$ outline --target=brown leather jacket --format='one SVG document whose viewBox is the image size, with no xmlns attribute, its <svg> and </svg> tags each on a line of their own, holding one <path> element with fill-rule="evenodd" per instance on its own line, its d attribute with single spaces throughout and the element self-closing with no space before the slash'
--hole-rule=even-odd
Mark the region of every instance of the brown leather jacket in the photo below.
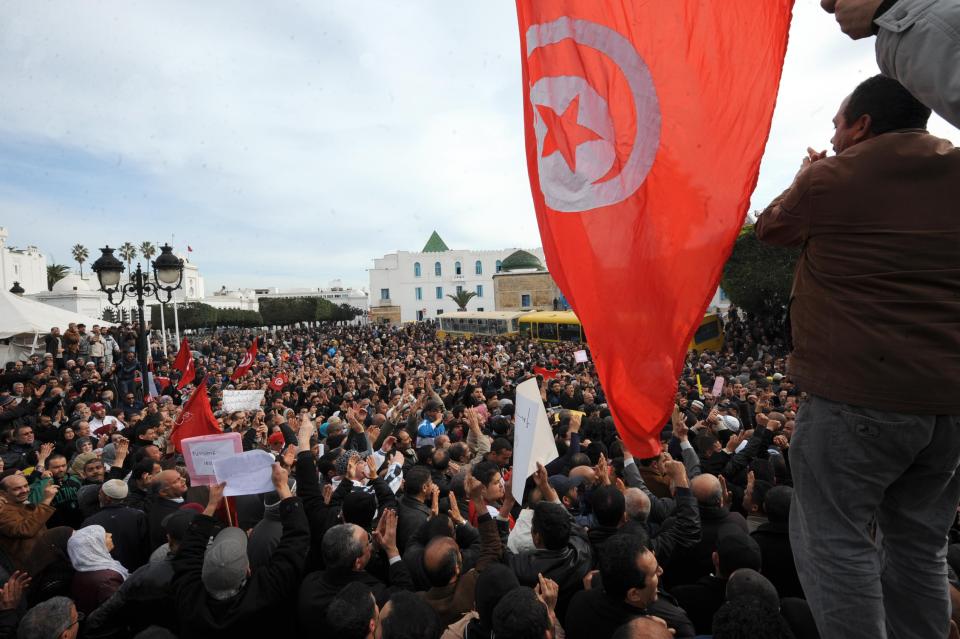
<svg viewBox="0 0 960 639">
<path fill-rule="evenodd" d="M 63 556 L 62 552 L 72 531 L 65 527 L 47 529 L 46 522 L 55 513 L 55 509 L 48 505 L 19 504 L 8 502 L 0 506 L 0 550 L 4 551 L 17 569 L 25 570 L 35 576 L 56 559 Z"/>
<path fill-rule="evenodd" d="M 960 196 L 960 149 L 921 130 L 902 130 L 882 134 L 815 163 L 799 173 L 792 186 L 772 202 L 756 222 L 756 235 L 762 242 L 782 246 L 803 246 L 796 269 L 790 311 L 794 347 L 787 370 L 802 390 L 839 402 L 897 412 L 920 414 L 960 414 Z"/>
</svg>

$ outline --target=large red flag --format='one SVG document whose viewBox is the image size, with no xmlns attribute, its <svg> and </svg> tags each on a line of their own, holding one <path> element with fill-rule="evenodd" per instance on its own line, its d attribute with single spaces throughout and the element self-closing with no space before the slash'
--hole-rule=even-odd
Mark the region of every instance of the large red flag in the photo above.
<svg viewBox="0 0 960 639">
<path fill-rule="evenodd" d="M 177 355 L 173 367 L 181 373 L 180 379 L 177 385 L 177 389 L 180 390 L 193 381 L 195 377 L 195 366 L 193 357 L 186 337 L 184 337 L 181 342 L 180 348 Z"/>
<path fill-rule="evenodd" d="M 171 434 L 171 440 L 174 444 L 177 451 L 182 452 L 180 440 L 191 437 L 218 434 L 222 432 L 213 413 L 210 405 L 205 378 L 196 389 L 183 407 Z"/>
<path fill-rule="evenodd" d="M 255 338 L 231 377 L 231 380 L 236 381 L 245 375 L 250 369 L 255 361 L 258 351 L 256 338 Z"/>
<path fill-rule="evenodd" d="M 746 213 L 768 134 L 781 73 L 793 0 L 517 0 L 521 45 L 527 160 L 535 207 L 549 269 L 584 326 L 603 388 L 624 440 L 636 456 L 655 456 L 660 448 L 656 435 L 668 417 L 687 346 L 714 292 Z"/>
</svg>

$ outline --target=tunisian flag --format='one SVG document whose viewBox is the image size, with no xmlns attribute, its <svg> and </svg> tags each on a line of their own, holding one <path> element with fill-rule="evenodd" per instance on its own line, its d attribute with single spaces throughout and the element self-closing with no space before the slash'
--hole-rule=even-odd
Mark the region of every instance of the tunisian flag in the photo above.
<svg viewBox="0 0 960 639">
<path fill-rule="evenodd" d="M 236 381 L 245 375 L 251 368 L 256 358 L 258 351 L 256 338 L 255 338 L 231 377 L 231 381 Z"/>
<path fill-rule="evenodd" d="M 207 391 L 206 380 L 204 379 L 190 397 L 182 409 L 171 434 L 171 440 L 174 444 L 177 451 L 182 452 L 180 440 L 191 437 L 218 434 L 222 432 L 212 412 Z"/>
<path fill-rule="evenodd" d="M 181 374 L 180 379 L 177 385 L 177 389 L 180 390 L 193 381 L 195 377 L 195 366 L 194 361 L 187 339 L 183 337 L 177 356 L 173 365 L 175 369 L 179 370 Z"/>
<path fill-rule="evenodd" d="M 793 0 L 517 0 L 521 47 L 527 161 L 535 208 L 549 269 L 584 326 L 603 388 L 625 443 L 637 457 L 650 457 L 660 452 L 657 435 L 668 416 L 689 341 L 701 320 L 741 227 L 757 177 L 779 85 Z"/>
<path fill-rule="evenodd" d="M 287 383 L 288 379 L 285 372 L 281 372 L 278 374 L 273 376 L 268 386 L 273 390 L 278 392 L 282 390 L 283 386 Z"/>
</svg>

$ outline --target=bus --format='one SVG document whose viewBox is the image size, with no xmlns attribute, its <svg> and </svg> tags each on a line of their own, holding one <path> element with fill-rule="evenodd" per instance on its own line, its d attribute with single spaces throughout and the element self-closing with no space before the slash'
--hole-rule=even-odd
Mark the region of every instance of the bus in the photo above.
<svg viewBox="0 0 960 639">
<path fill-rule="evenodd" d="M 545 311 L 530 313 L 521 317 L 519 321 L 521 336 L 547 342 L 585 342 L 586 338 L 579 320 L 572 311 L 561 311 L 557 312 Z M 715 313 L 707 313 L 703 319 L 687 349 L 719 351 L 723 348 L 724 338 L 722 323 L 719 315 Z"/>
<path fill-rule="evenodd" d="M 477 335 L 497 336 L 516 335 L 519 331 L 518 319 L 526 313 L 523 312 L 457 312 L 439 316 L 440 328 L 437 332 L 437 336 L 442 339 L 449 335 L 462 335 L 466 337 Z"/>
<path fill-rule="evenodd" d="M 704 317 L 694 335 L 689 346 L 689 350 L 697 350 L 701 352 L 707 350 L 718 352 L 722 349 L 724 342 L 724 337 L 722 321 L 717 313 L 708 313 Z"/>
<path fill-rule="evenodd" d="M 524 314 L 519 321 L 519 331 L 521 336 L 546 342 L 584 342 L 585 338 L 580 321 L 572 311 L 541 311 Z"/>
</svg>

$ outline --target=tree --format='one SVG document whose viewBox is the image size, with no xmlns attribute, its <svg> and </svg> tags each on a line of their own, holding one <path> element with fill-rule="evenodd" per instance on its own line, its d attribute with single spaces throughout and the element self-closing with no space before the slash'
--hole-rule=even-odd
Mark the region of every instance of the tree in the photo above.
<svg viewBox="0 0 960 639">
<path fill-rule="evenodd" d="M 151 242 L 145 241 L 141 243 L 139 248 L 140 252 L 145 259 L 149 263 L 153 256 L 157 254 L 157 249 Z"/>
<path fill-rule="evenodd" d="M 753 225 L 745 226 L 735 243 L 733 251 L 724 268 L 721 287 L 733 304 L 754 316 L 780 319 L 789 301 L 795 266 L 801 250 L 795 248 L 787 249 L 763 244 L 755 236 Z"/>
<path fill-rule="evenodd" d="M 476 293 L 471 291 L 461 290 L 454 294 L 448 294 L 447 296 L 455 302 L 459 307 L 458 311 L 466 311 L 467 303 L 474 297 L 476 297 Z"/>
<path fill-rule="evenodd" d="M 47 278 L 48 290 L 52 292 L 53 285 L 58 281 L 69 275 L 69 268 L 65 265 L 55 263 L 47 266 Z"/>
<path fill-rule="evenodd" d="M 131 263 L 137 256 L 137 249 L 131 242 L 125 242 L 120 246 L 119 251 L 120 257 L 127 262 L 127 270 L 129 274 L 131 271 Z"/>
<path fill-rule="evenodd" d="M 89 256 L 87 248 L 80 244 L 77 244 L 72 247 L 71 252 L 74 259 L 78 264 L 81 278 L 83 274 L 82 271 L 83 262 L 85 262 Z"/>
</svg>

